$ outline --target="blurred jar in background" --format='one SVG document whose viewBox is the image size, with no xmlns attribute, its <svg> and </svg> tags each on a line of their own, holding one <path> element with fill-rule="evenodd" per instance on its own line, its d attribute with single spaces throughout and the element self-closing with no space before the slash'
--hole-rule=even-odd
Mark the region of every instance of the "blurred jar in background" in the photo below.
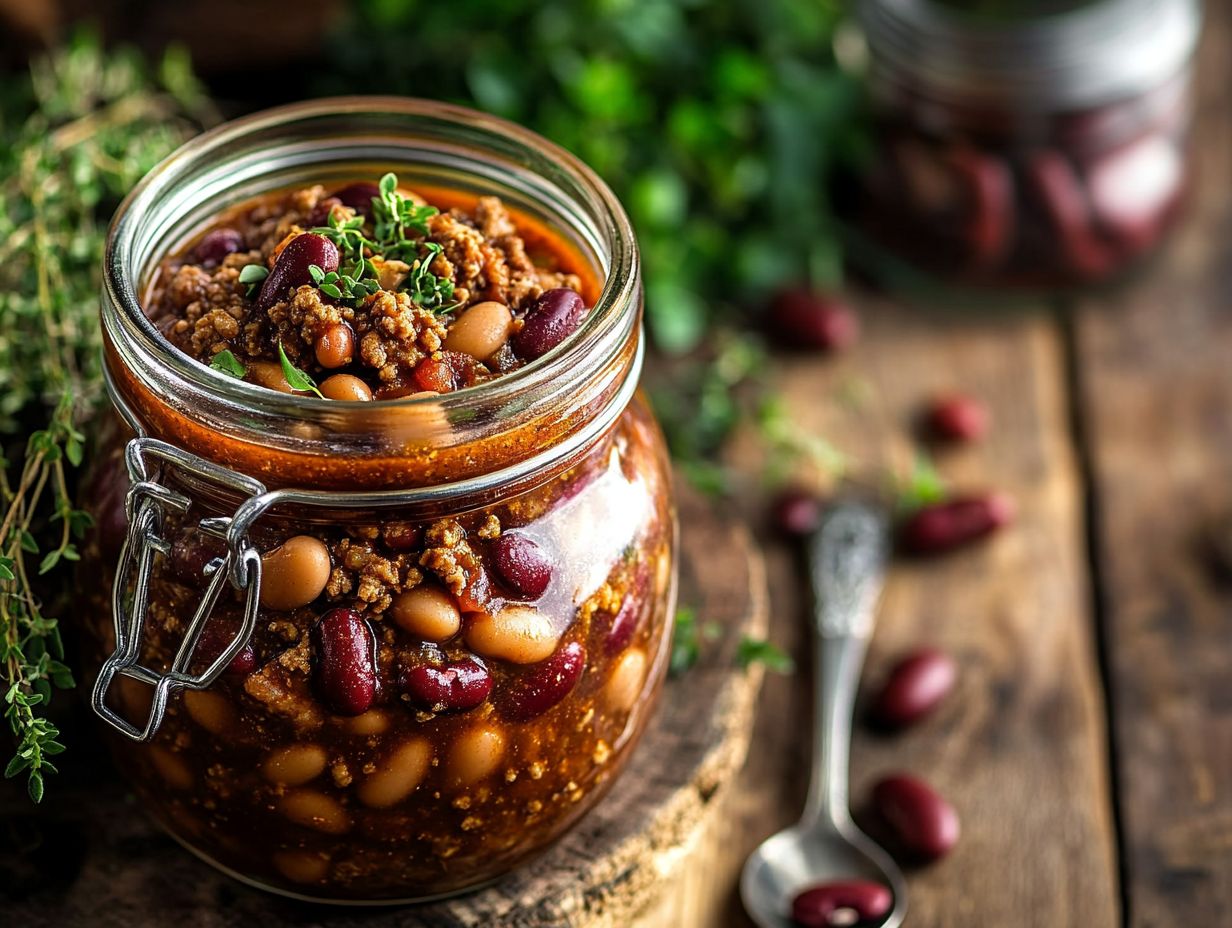
<svg viewBox="0 0 1232 928">
<path fill-rule="evenodd" d="M 1112 279 L 1155 249 L 1178 218 L 1190 181 L 1186 145 L 1189 132 L 1192 60 L 1201 18 L 1199 0 L 983 0 L 859 0 L 858 13 L 868 43 L 870 90 L 877 128 L 875 152 L 860 188 L 856 219 L 863 234 L 909 266 L 960 283 L 1010 287 L 1057 288 Z"/>
</svg>

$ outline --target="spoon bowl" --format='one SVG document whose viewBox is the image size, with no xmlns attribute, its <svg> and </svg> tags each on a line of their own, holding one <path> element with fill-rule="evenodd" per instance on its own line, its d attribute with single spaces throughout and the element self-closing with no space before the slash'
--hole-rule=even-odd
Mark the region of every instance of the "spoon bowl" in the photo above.
<svg viewBox="0 0 1232 928">
<path fill-rule="evenodd" d="M 792 928 L 790 913 L 792 900 L 800 892 L 821 881 L 855 879 L 866 880 L 888 886 L 894 898 L 894 908 L 879 922 L 879 928 L 899 928 L 905 916 L 905 885 L 901 873 L 884 852 L 852 824 L 846 833 L 837 827 L 825 828 L 797 824 L 768 838 L 749 857 L 742 872 L 740 891 L 747 912 L 760 928 Z"/>
</svg>

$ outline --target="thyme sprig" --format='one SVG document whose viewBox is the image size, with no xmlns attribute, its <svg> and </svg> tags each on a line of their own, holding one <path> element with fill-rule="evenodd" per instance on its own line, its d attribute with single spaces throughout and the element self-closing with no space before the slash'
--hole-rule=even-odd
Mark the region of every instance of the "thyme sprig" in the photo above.
<svg viewBox="0 0 1232 928">
<path fill-rule="evenodd" d="M 432 262 L 444 251 L 439 243 L 428 240 L 428 220 L 439 212 L 435 207 L 417 202 L 399 194 L 396 174 L 386 173 L 379 181 L 379 196 L 372 198 L 372 238 L 364 234 L 365 220 L 361 214 L 344 219 L 341 213 L 331 213 L 327 225 L 308 230 L 329 239 L 338 247 L 343 271 L 326 273 L 321 268 L 310 269 L 315 286 L 334 299 L 344 299 L 356 304 L 381 288 L 372 259 L 379 258 L 384 261 L 402 261 L 410 268 L 398 286 L 421 308 L 437 313 L 451 311 L 456 305 L 451 302 L 455 286 L 450 278 L 436 275 L 431 269 Z"/>
<path fill-rule="evenodd" d="M 97 409 L 102 396 L 97 296 L 106 223 L 115 205 L 145 173 L 212 115 L 191 74 L 184 54 L 171 50 L 153 75 L 137 53 L 116 48 L 104 55 L 97 40 L 83 32 L 66 47 L 32 62 L 28 79 L 0 83 L 0 429 L 10 450 L 21 449 L 0 468 L 0 693 L 16 749 L 4 775 L 26 774 L 29 795 L 36 803 L 44 796 L 46 775 L 56 771 L 51 758 L 64 750 L 56 726 L 45 714 L 54 689 L 73 686 L 52 604 L 45 603 L 42 592 L 67 586 L 66 578 L 52 576 L 79 557 L 77 542 L 91 523 L 89 515 L 73 505 L 75 474 L 82 461 L 86 439 L 79 427 Z"/>
<path fill-rule="evenodd" d="M 308 269 L 313 283 L 325 294 L 335 299 L 345 299 L 355 304 L 381 289 L 379 281 L 375 277 L 375 270 L 368 259 L 361 259 L 349 269 L 349 273 L 327 272 L 317 265 L 310 265 Z"/>
</svg>

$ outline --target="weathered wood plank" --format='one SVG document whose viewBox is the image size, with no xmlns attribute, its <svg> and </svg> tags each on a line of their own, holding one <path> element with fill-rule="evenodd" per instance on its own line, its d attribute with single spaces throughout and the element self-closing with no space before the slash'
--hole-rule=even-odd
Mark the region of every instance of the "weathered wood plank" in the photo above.
<svg viewBox="0 0 1232 928">
<path fill-rule="evenodd" d="M 1232 925 L 1232 592 L 1214 579 L 1201 554 L 1200 538 L 1209 521 L 1232 513 L 1232 213 L 1232 6 L 1210 3 L 1202 57 L 1196 153 L 1199 179 L 1189 219 L 1163 260 L 1131 290 L 1084 303 L 1075 323 L 1082 401 L 1096 491 L 1096 525 L 1121 806 L 1129 924 L 1141 928 Z"/>
<path fill-rule="evenodd" d="M 668 681 L 657 712 L 627 770 L 598 807 L 549 852 L 487 889 L 434 905 L 363 911 L 294 902 L 243 887 L 189 856 L 140 813 L 97 746 L 82 731 L 41 809 L 32 809 L 18 781 L 0 784 L 0 922 L 31 928 L 245 928 L 249 926 L 310 925 L 337 928 L 461 928 L 465 926 L 628 928 L 636 921 L 651 928 L 713 924 L 705 856 L 692 857 L 692 850 L 715 846 L 705 837 L 718 807 L 741 766 L 747 746 L 761 673 L 736 669 L 735 652 L 742 635 L 765 635 L 766 611 L 763 565 L 742 527 L 686 492 L 681 503 L 681 598 L 696 607 L 700 620 L 720 625 L 723 634 L 706 648 L 698 664 L 682 678 Z"/>
<path fill-rule="evenodd" d="M 963 839 L 949 860 L 912 874 L 909 924 L 915 928 L 979 928 L 1032 925 L 1110 928 L 1119 923 L 1116 859 L 1108 782 L 1106 739 L 1086 575 L 1080 487 L 1068 430 L 1063 344 L 1049 315 L 941 320 L 869 296 L 860 300 L 867 335 L 855 352 L 834 362 L 790 358 L 780 362 L 790 409 L 802 428 L 827 437 L 859 458 L 863 469 L 905 468 L 913 458 L 912 419 L 924 400 L 938 390 L 962 387 L 988 400 L 996 420 L 993 432 L 982 445 L 939 455 L 939 466 L 955 487 L 995 486 L 1015 494 L 1022 514 L 1017 525 L 987 546 L 938 561 L 897 565 L 890 578 L 864 680 L 875 682 L 902 651 L 924 643 L 945 647 L 962 662 L 961 686 L 936 717 L 900 737 L 884 737 L 859 729 L 853 751 L 853 797 L 860 800 L 876 777 L 891 770 L 911 770 L 932 782 L 953 801 L 963 818 Z M 749 760 L 734 800 L 740 818 L 725 875 L 733 873 L 757 841 L 795 818 L 804 796 L 807 758 L 808 673 L 793 680 L 768 680 Z M 779 545 L 768 559 L 776 638 L 792 645 L 805 666 L 802 585 L 788 552 Z M 855 407 L 839 400 L 857 376 L 868 384 L 869 401 Z M 748 924 L 733 904 L 729 925 Z"/>
</svg>

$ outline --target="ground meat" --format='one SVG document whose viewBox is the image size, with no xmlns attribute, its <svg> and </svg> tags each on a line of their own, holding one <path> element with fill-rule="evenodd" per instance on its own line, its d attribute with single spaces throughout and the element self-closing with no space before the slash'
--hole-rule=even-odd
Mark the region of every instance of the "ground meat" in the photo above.
<svg viewBox="0 0 1232 928">
<path fill-rule="evenodd" d="M 152 317 L 174 345 L 205 364 L 227 349 L 243 367 L 253 361 L 278 361 L 280 345 L 290 362 L 318 381 L 339 372 L 359 377 L 379 398 L 400 396 L 425 380 L 414 369 L 428 358 L 443 364 L 441 352 L 450 326 L 473 304 L 491 300 L 507 304 L 515 318 L 511 331 L 517 331 L 530 304 L 543 290 L 554 287 L 582 288 L 578 276 L 557 270 L 559 257 L 544 252 L 538 265 L 509 211 L 497 197 L 479 197 L 471 209 L 454 208 L 426 219 L 428 240 L 441 246 L 428 270 L 454 284 L 448 305 L 425 309 L 415 302 L 406 281 L 416 266 L 404 251 L 395 259 L 364 251 L 373 268 L 362 275 L 355 271 L 354 255 L 347 257 L 337 273 L 374 278 L 381 289 L 374 293 L 331 297 L 314 282 L 304 282 L 306 267 L 293 280 L 300 285 L 266 309 L 258 310 L 255 299 L 262 283 L 240 283 L 240 272 L 250 265 L 273 270 L 283 249 L 296 237 L 328 223 L 331 214 L 344 221 L 357 215 L 319 185 L 261 198 L 221 218 L 215 227 L 236 231 L 245 249 L 224 257 L 215 268 L 196 263 L 191 246 L 183 255 L 166 259 L 152 293 Z M 514 370 L 524 362 L 506 343 L 472 365 L 471 376 L 455 379 L 454 390 Z M 347 325 L 353 338 L 348 361 L 325 368 L 317 359 L 317 347 L 327 329 Z M 363 234 L 375 235 L 370 221 Z"/>
<path fill-rule="evenodd" d="M 435 260 L 432 269 L 435 274 L 452 278 L 455 285 L 455 298 L 465 305 L 492 299 L 504 303 L 517 312 L 524 312 L 531 301 L 545 289 L 557 286 L 568 286 L 576 290 L 580 283 L 575 276 L 537 268 L 526 252 L 525 244 L 502 202 L 496 197 L 480 197 L 472 217 L 457 209 L 432 217 L 428 223 L 430 239 L 442 245 L 444 253 Z"/>
<path fill-rule="evenodd" d="M 191 264 L 179 268 L 169 282 L 167 293 L 172 305 L 180 307 L 180 318 L 165 331 L 173 344 L 196 357 L 208 359 L 218 352 L 231 346 L 239 335 L 250 310 L 250 305 L 244 296 L 245 286 L 238 282 L 239 271 L 232 262 L 225 262 L 213 272 Z"/>
<path fill-rule="evenodd" d="M 370 298 L 360 310 L 367 315 L 357 321 L 354 327 L 360 337 L 359 358 L 365 366 L 375 369 L 381 381 L 387 383 L 396 380 L 401 371 L 408 371 L 425 358 L 441 348 L 446 334 L 445 326 L 437 317 L 415 305 L 406 293 L 382 290 Z"/>
<path fill-rule="evenodd" d="M 424 532 L 424 539 L 427 546 L 419 560 L 420 565 L 435 574 L 446 587 L 457 596 L 469 592 L 471 598 L 482 597 L 485 591 L 486 582 L 480 560 L 467 541 L 466 532 L 456 520 L 446 519 L 434 523 Z"/>
<path fill-rule="evenodd" d="M 272 712 L 286 717 L 300 728 L 313 728 L 322 724 L 323 716 L 318 703 L 311 693 L 309 682 L 311 663 L 309 644 L 306 636 L 300 643 L 284 652 L 260 670 L 249 675 L 244 681 L 244 690 L 251 697 L 266 705 Z"/>
<path fill-rule="evenodd" d="M 415 587 L 422 582 L 423 574 L 417 565 L 415 554 L 399 554 L 389 559 L 377 553 L 370 542 L 351 538 L 344 538 L 332 547 L 332 561 L 335 565 L 326 586 L 325 592 L 332 600 L 351 596 L 368 606 L 370 614 L 380 614 L 389 608 L 394 594 Z"/>
</svg>

